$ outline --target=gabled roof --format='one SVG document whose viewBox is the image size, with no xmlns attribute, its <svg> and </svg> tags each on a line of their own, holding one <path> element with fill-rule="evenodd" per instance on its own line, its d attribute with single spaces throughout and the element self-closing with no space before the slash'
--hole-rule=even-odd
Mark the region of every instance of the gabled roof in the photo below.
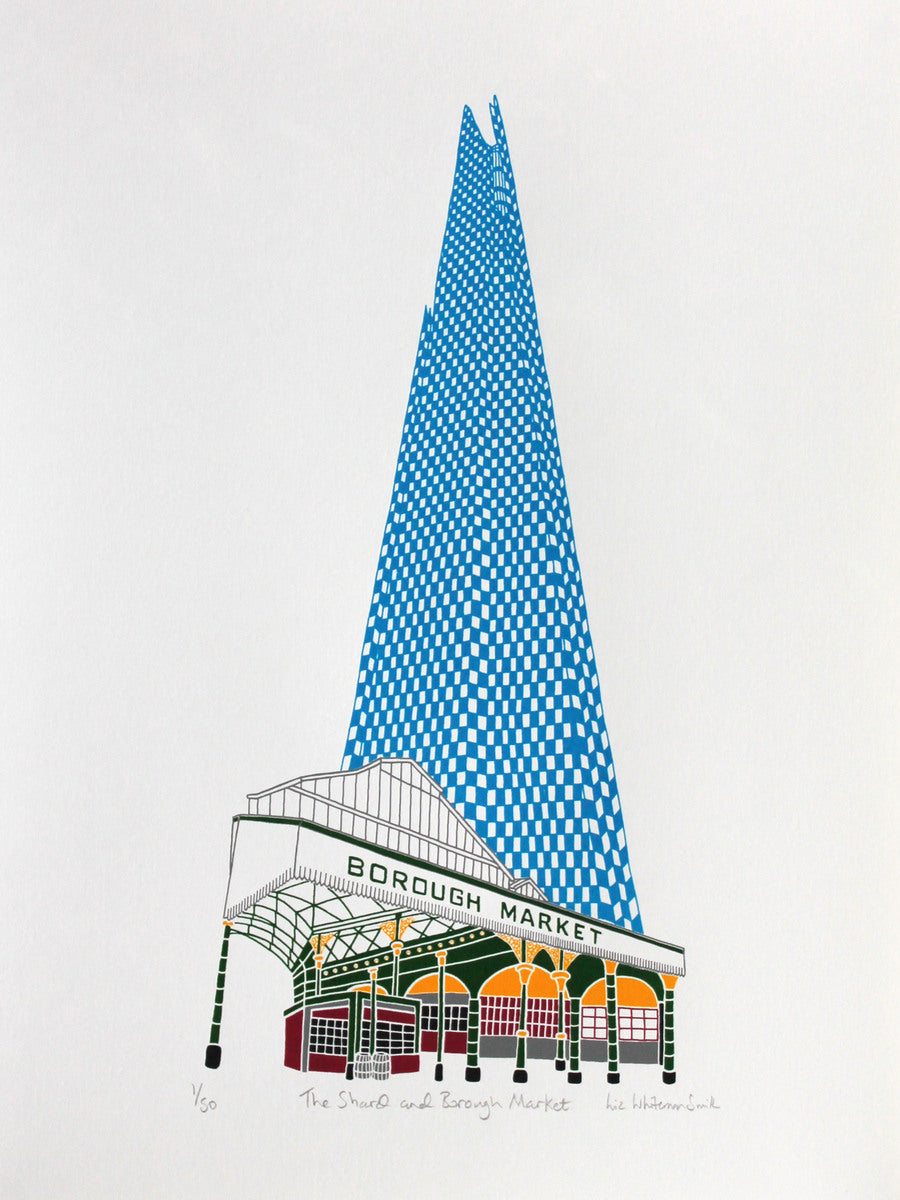
<svg viewBox="0 0 900 1200">
<path fill-rule="evenodd" d="M 248 795 L 249 812 L 261 815 L 302 818 L 329 829 L 336 829 L 376 845 L 405 854 L 538 899 L 546 897 L 531 879 L 517 880 L 475 832 L 447 798 L 442 789 L 418 763 L 409 758 L 380 758 L 354 770 L 304 775 L 270 789 Z"/>
</svg>

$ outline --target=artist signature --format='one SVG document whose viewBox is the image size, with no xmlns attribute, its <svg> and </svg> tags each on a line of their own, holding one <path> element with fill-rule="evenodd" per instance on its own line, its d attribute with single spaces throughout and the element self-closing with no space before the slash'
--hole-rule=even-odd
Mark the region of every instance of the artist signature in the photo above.
<svg viewBox="0 0 900 1200">
<path fill-rule="evenodd" d="M 653 1095 L 632 1093 L 631 1102 L 611 1093 L 607 1093 L 605 1106 L 607 1111 L 684 1111 L 689 1112 L 711 1110 L 721 1111 L 721 1105 L 711 1096 L 695 1099 L 694 1094 L 690 1092 L 687 1101 L 665 1100 Z"/>
</svg>

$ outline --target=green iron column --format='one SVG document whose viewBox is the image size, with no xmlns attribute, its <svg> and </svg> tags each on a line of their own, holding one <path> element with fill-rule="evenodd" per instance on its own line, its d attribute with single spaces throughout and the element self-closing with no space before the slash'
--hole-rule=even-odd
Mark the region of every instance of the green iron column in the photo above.
<svg viewBox="0 0 900 1200">
<path fill-rule="evenodd" d="M 436 955 L 438 967 L 438 1017 L 437 1040 L 437 1052 L 434 1076 L 435 1081 L 443 1081 L 443 1046 L 445 1035 L 445 970 L 447 951 L 437 951 Z"/>
<path fill-rule="evenodd" d="M 580 1068 L 580 997 L 572 996 L 570 1000 L 569 1043 L 569 1070 L 567 1078 L 568 1082 L 574 1084 L 581 1084 L 582 1076 Z"/>
<path fill-rule="evenodd" d="M 479 1062 L 480 1012 L 480 1001 L 478 995 L 470 996 L 468 1010 L 467 1051 L 467 1064 L 464 1079 L 468 1082 L 479 1082 L 481 1078 L 481 1070 Z"/>
<path fill-rule="evenodd" d="M 362 1007 L 363 993 L 355 992 L 348 997 L 348 1029 L 347 1056 L 345 1078 L 351 1081 L 354 1077 L 354 1070 L 358 1033 L 358 1029 Z"/>
<path fill-rule="evenodd" d="M 605 961 L 606 977 L 605 976 L 608 1047 L 608 1065 L 607 1081 L 611 1084 L 616 1084 L 620 1082 L 619 1067 L 618 1034 L 617 1022 L 616 961 Z"/>
<path fill-rule="evenodd" d="M 566 970 L 553 971 L 551 978 L 555 981 L 558 991 L 558 1022 L 557 1045 L 555 1068 L 558 1072 L 565 1070 L 566 1048 L 565 1015 L 566 993 L 566 984 L 570 976 Z"/>
<path fill-rule="evenodd" d="M 314 977 L 315 981 L 314 985 L 315 995 L 318 996 L 322 994 L 322 987 L 321 983 L 322 973 L 322 968 L 324 956 L 321 952 L 314 955 L 314 961 L 315 973 Z"/>
<path fill-rule="evenodd" d="M 399 996 L 399 961 L 403 946 L 402 941 L 396 940 L 391 944 L 394 956 L 392 967 L 392 977 L 391 994 L 395 996 Z"/>
<path fill-rule="evenodd" d="M 394 936 L 391 945 L 394 956 L 392 967 L 391 986 L 390 993 L 395 996 L 399 996 L 399 960 L 402 950 L 402 937 L 401 914 L 397 913 L 393 921 Z M 387 932 L 386 926 L 382 926 L 383 931 Z"/>
<path fill-rule="evenodd" d="M 218 1069 L 221 1061 L 221 1047 L 219 1043 L 228 951 L 232 923 L 225 921 L 218 969 L 217 982 L 209 1043 L 206 1048 L 205 1067 L 212 1069 Z"/>
<path fill-rule="evenodd" d="M 513 1075 L 513 1081 L 523 1083 L 528 1081 L 528 1075 L 526 1067 L 527 1047 L 527 983 L 534 969 L 533 964 L 519 963 L 515 967 L 521 986 L 519 1020 L 519 1027 L 517 1032 L 516 1065 Z"/>
<path fill-rule="evenodd" d="M 664 995 L 663 1055 L 663 1063 L 662 1082 L 670 1085 L 676 1081 L 676 1076 L 674 1056 L 675 1051 L 674 1040 L 674 989 L 678 976 L 662 975 L 665 990 Z"/>
<path fill-rule="evenodd" d="M 370 967 L 369 972 L 371 981 L 370 1004 L 370 1016 L 369 1039 L 368 1053 L 373 1056 L 376 1051 L 377 998 L 377 981 L 378 967 Z"/>
</svg>

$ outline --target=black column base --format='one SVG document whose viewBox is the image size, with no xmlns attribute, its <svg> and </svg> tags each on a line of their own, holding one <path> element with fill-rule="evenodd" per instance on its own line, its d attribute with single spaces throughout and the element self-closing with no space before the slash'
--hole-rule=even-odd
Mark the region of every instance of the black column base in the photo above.
<svg viewBox="0 0 900 1200">
<path fill-rule="evenodd" d="M 567 1078 L 568 1083 L 573 1084 L 580 1084 L 582 1081 L 582 1074 L 580 1070 L 578 1071 L 569 1071 Z"/>
<path fill-rule="evenodd" d="M 607 1082 L 610 1084 L 618 1084 L 620 1081 L 620 1076 L 618 1072 L 608 1072 L 607 1077 Z"/>
<path fill-rule="evenodd" d="M 664 1084 L 674 1084 L 676 1080 L 676 1074 L 675 1070 L 669 1071 L 664 1070 L 662 1074 L 662 1080 Z"/>
<path fill-rule="evenodd" d="M 524 1083 L 528 1081 L 528 1073 L 526 1068 L 518 1068 L 514 1070 L 513 1077 L 513 1082 L 520 1083 Z"/>
<path fill-rule="evenodd" d="M 565 1060 L 561 1059 L 555 1059 L 555 1069 L 558 1071 L 563 1071 L 566 1069 L 566 1065 Z"/>
<path fill-rule="evenodd" d="M 438 1082 L 443 1081 L 443 1063 L 436 1063 L 434 1070 L 434 1080 Z"/>
<path fill-rule="evenodd" d="M 481 1078 L 481 1068 L 478 1066 L 467 1066 L 465 1072 L 465 1081 L 470 1082 L 480 1082 Z"/>
<path fill-rule="evenodd" d="M 220 1065 L 222 1054 L 221 1046 L 217 1044 L 208 1044 L 205 1056 L 205 1067 L 211 1069 L 217 1069 Z"/>
<path fill-rule="evenodd" d="M 354 1064 L 351 1062 L 347 1064 L 345 1075 L 345 1080 L 353 1080 L 354 1076 Z"/>
</svg>

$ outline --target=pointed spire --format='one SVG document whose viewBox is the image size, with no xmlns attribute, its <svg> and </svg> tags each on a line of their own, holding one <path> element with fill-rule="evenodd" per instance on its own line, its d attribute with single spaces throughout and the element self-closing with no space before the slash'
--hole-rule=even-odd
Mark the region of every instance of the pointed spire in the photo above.
<svg viewBox="0 0 900 1200">
<path fill-rule="evenodd" d="M 486 144 L 467 105 L 464 109 L 454 182 L 430 322 L 423 324 L 386 530 L 376 579 L 344 765 L 352 769 L 381 755 L 414 757 L 444 788 L 448 797 L 515 875 L 531 876 L 553 901 L 640 931 L 641 927 L 602 706 L 510 160 L 496 96 L 490 112 L 496 143 Z"/>
</svg>

